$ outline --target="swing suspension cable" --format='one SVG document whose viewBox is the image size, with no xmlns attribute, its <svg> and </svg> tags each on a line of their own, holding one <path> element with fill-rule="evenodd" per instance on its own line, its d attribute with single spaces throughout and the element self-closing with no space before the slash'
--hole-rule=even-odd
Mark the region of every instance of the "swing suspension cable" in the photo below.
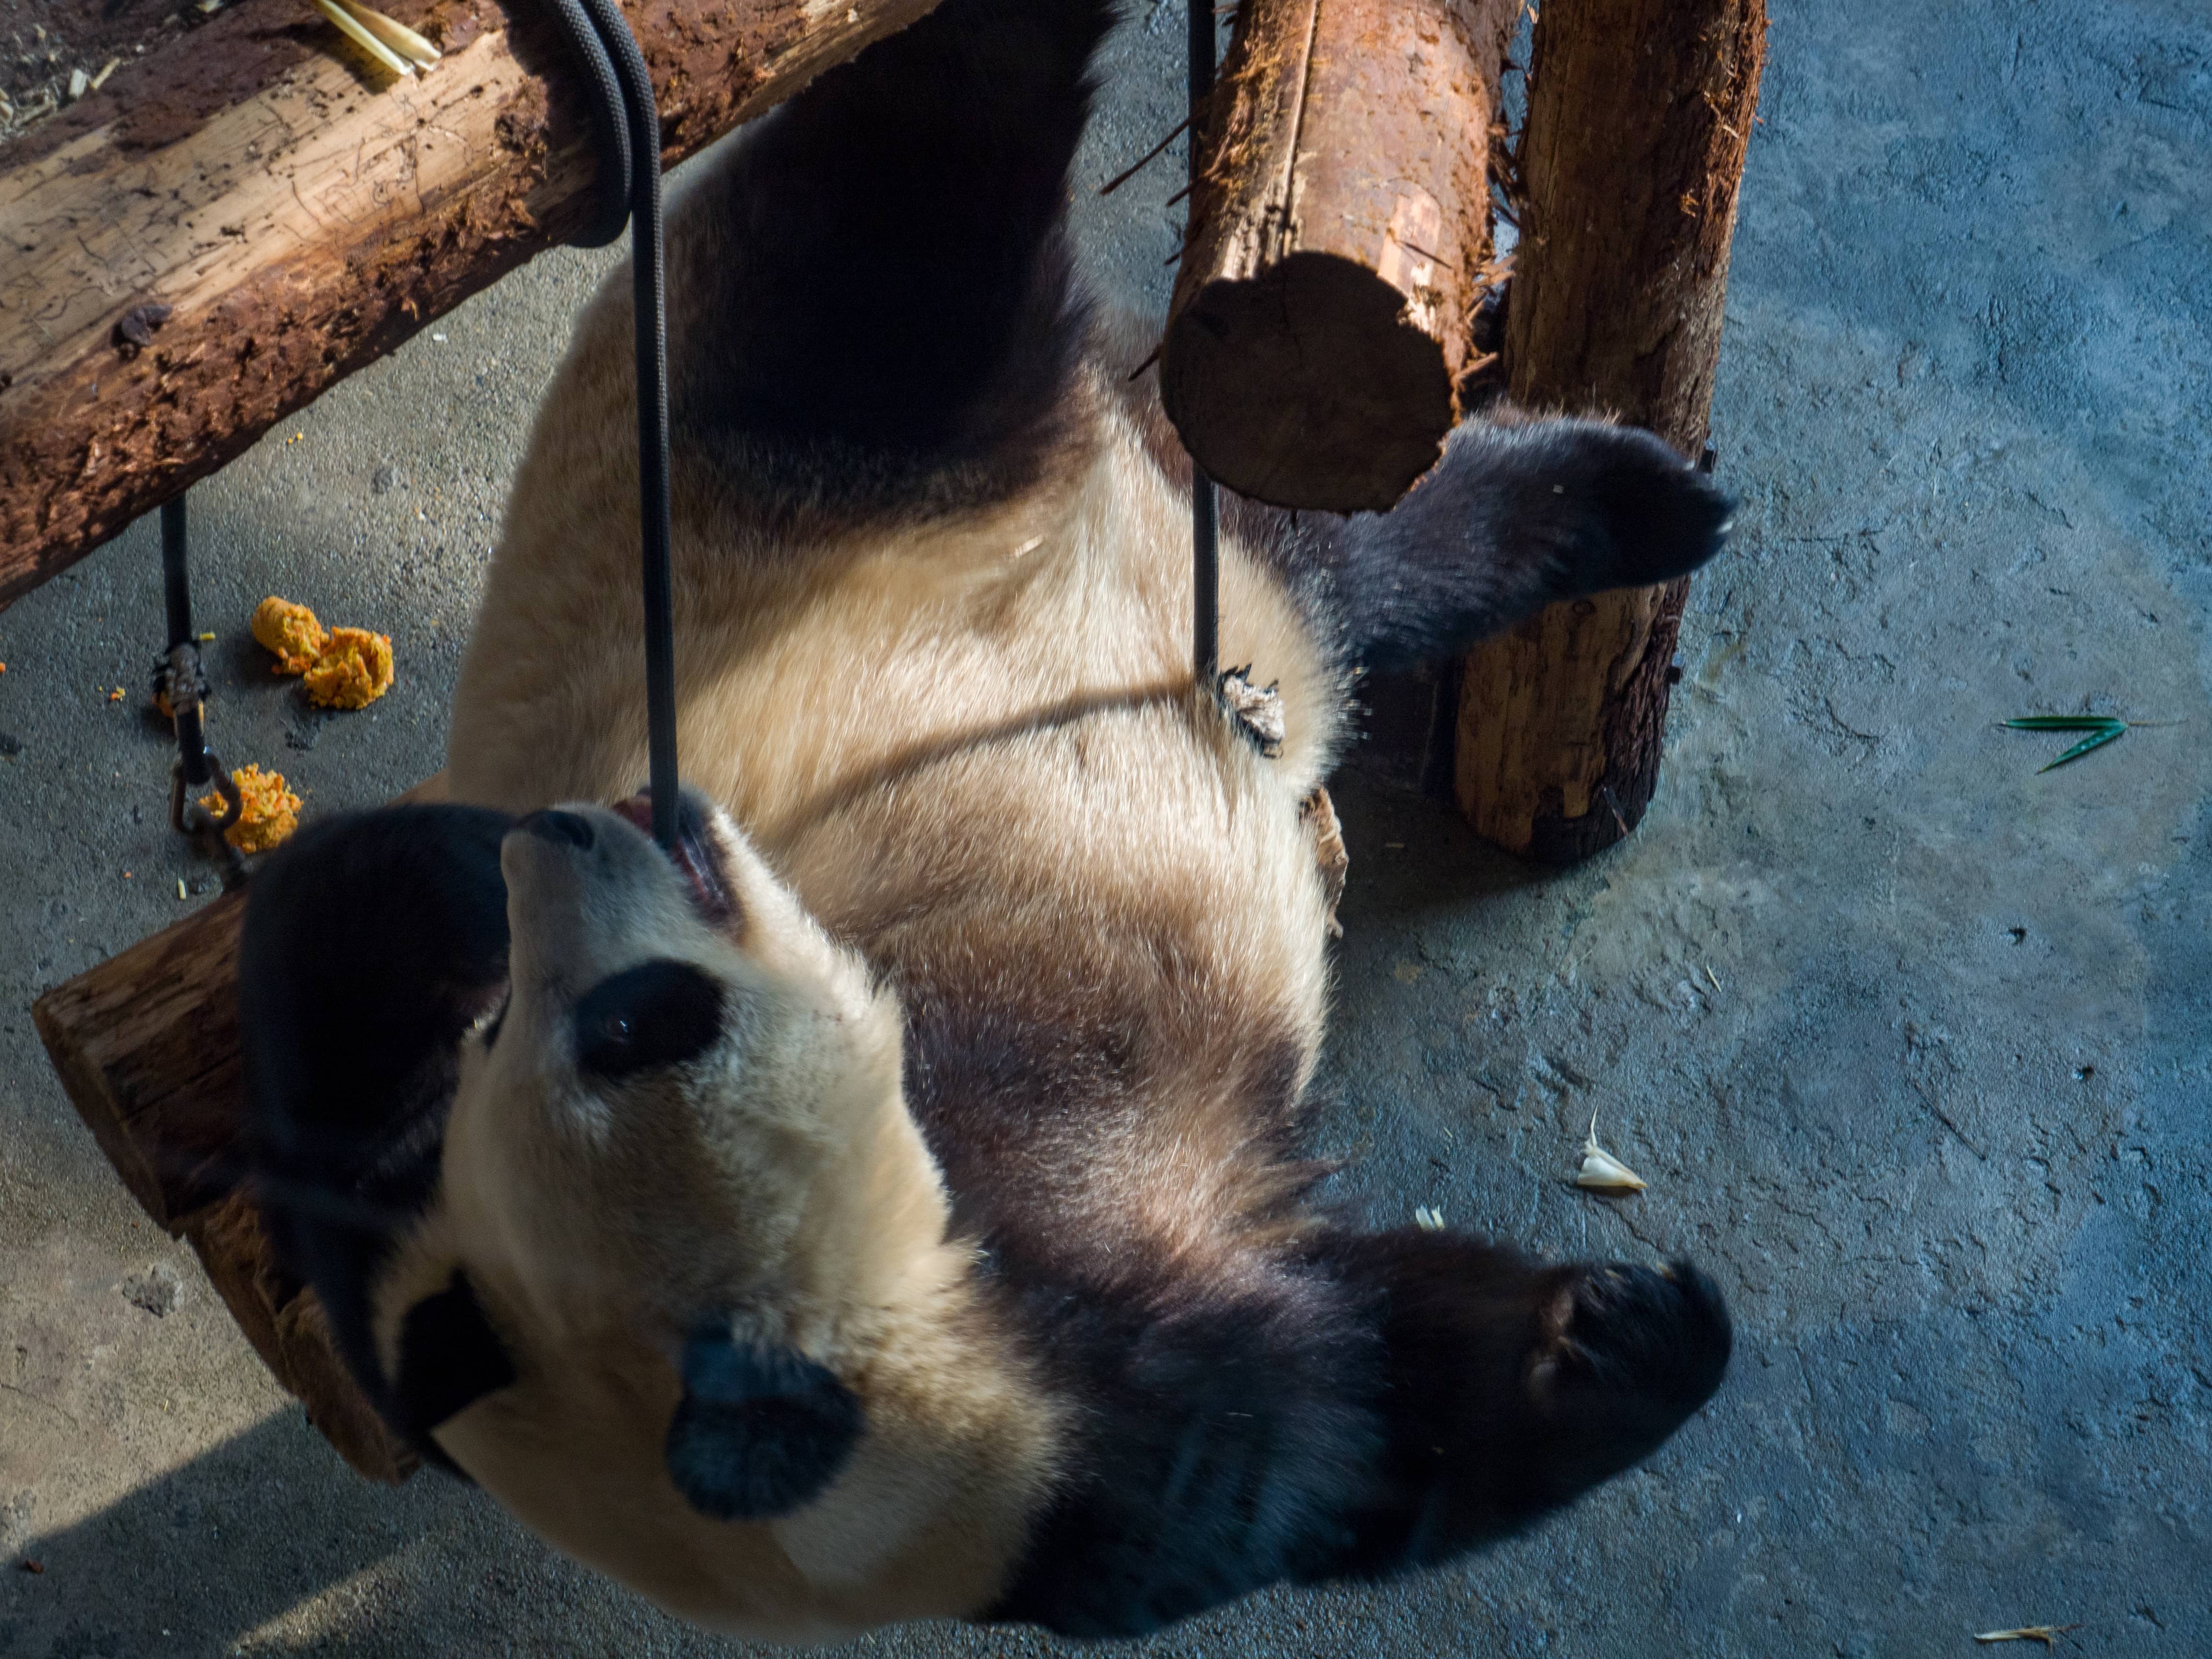
<svg viewBox="0 0 2212 1659">
<path fill-rule="evenodd" d="M 627 219 L 631 231 L 641 501 L 641 564 L 647 700 L 648 771 L 653 835 L 662 848 L 674 849 L 678 836 L 678 776 L 671 561 L 672 518 L 659 129 L 650 75 L 634 35 L 615 0 L 550 0 L 583 62 L 591 89 L 598 156 L 598 204 L 594 218 L 575 245 L 603 246 L 618 236 Z"/>
<path fill-rule="evenodd" d="M 1193 656 L 1194 677 L 1201 689 L 1212 690 L 1219 679 L 1218 504 L 1215 484 L 1194 456 L 1191 461 L 1194 590 Z M 1202 106 L 1214 87 L 1218 27 L 1212 0 L 1188 0 L 1188 148 L 1190 182 L 1194 187 L 1203 167 L 1200 136 Z M 1194 191 L 1188 213 L 1197 212 Z"/>
<path fill-rule="evenodd" d="M 206 744 L 203 705 L 206 687 L 192 621 L 189 580 L 186 498 L 181 495 L 161 505 L 160 523 L 167 637 L 166 654 L 159 674 L 162 698 L 169 706 L 178 744 L 177 771 L 184 785 L 194 789 L 205 788 L 214 774 L 214 759 Z"/>
<path fill-rule="evenodd" d="M 167 647 L 156 665 L 155 682 L 158 700 L 167 706 L 179 750 L 171 763 L 170 820 L 173 830 L 198 840 L 209 855 L 219 863 L 225 890 L 235 889 L 246 878 L 243 860 L 224 835 L 242 816 L 243 795 L 206 741 L 204 702 L 209 689 L 192 622 L 189 581 L 186 499 L 180 494 L 161 506 L 160 523 Z M 211 787 L 222 808 L 212 814 L 200 803 L 196 793 Z"/>
</svg>

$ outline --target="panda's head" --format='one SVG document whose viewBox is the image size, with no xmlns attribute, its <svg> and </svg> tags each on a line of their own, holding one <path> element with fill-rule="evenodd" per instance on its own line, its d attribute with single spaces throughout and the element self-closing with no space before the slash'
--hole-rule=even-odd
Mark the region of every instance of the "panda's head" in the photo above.
<svg viewBox="0 0 2212 1659">
<path fill-rule="evenodd" d="M 902 1267 L 878 1242 L 941 1227 L 941 1216 L 884 1217 L 882 1204 L 936 1208 L 919 1146 L 884 1147 L 913 1134 L 899 1097 L 898 1019 L 858 959 L 825 938 L 725 818 L 687 796 L 678 848 L 666 853 L 644 831 L 647 805 L 550 808 L 518 820 L 499 846 L 510 937 L 506 998 L 465 1043 L 442 1158 L 441 1235 L 429 1247 L 534 1350 L 550 1354 L 662 1353 L 686 1390 L 668 1443 L 676 1486 L 709 1514 L 767 1515 L 793 1508 L 833 1476 L 860 1428 L 860 1403 L 812 1354 L 839 1346 L 841 1314 L 882 1292 L 874 1280 Z M 380 1334 L 396 1372 L 441 1365 L 441 1355 L 406 1353 L 406 1312 L 393 1307 L 398 1328 Z M 749 1425 L 763 1443 L 750 1459 L 732 1442 Z M 885 1151 L 899 1152 L 903 1180 L 885 1181 Z"/>
<path fill-rule="evenodd" d="M 887 1119 L 900 1117 L 897 1015 L 857 958 L 825 938 L 726 820 L 686 797 L 678 848 L 665 853 L 641 827 L 647 806 L 550 808 L 518 820 L 499 847 L 510 938 L 507 996 L 465 1047 L 443 1159 L 447 1201 L 472 1250 L 496 1257 L 549 1327 L 649 1297 L 670 1310 L 801 1303 L 826 1294 L 846 1267 L 834 1242 L 859 1218 L 855 1183 Z"/>
<path fill-rule="evenodd" d="M 250 904 L 240 983 L 262 1158 L 258 1176 L 281 1248 L 319 1290 L 352 1367 L 396 1427 L 459 1466 L 555 1540 L 694 1616 L 813 1563 L 872 1607 L 872 1574 L 916 1573 L 897 1605 L 953 1612 L 989 1593 L 1044 1488 L 1054 1430 L 1024 1365 L 976 1313 L 973 1250 L 950 1237 L 945 1188 L 902 1096 L 899 1009 L 857 956 L 828 938 L 726 817 L 688 799 L 673 852 L 647 834 L 647 805 L 561 806 L 515 819 L 466 808 L 403 808 L 320 827 L 269 865 Z M 757 1546 L 698 1528 L 762 1522 Z"/>
</svg>

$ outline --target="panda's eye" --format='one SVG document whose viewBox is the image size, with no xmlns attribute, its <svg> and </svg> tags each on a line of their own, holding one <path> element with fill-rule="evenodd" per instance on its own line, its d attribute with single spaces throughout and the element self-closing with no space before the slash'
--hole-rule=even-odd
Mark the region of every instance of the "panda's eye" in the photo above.
<svg viewBox="0 0 2212 1659">
<path fill-rule="evenodd" d="M 715 1044 L 721 1030 L 722 992 L 719 984 L 690 963 L 665 960 L 644 963 L 611 976 L 587 992 L 574 1011 L 578 1069 L 602 1078 L 618 1078 L 647 1069 L 678 1064 L 695 1059 Z"/>
</svg>

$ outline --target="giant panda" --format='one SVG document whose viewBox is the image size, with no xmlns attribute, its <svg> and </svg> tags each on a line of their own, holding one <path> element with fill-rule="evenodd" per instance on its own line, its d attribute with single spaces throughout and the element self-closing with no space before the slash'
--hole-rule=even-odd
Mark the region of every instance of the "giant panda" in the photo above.
<svg viewBox="0 0 2212 1659">
<path fill-rule="evenodd" d="M 1285 734 L 1274 754 L 1189 669 L 1189 466 L 1073 274 L 1063 211 L 1109 0 L 952 0 L 830 73 L 687 181 L 667 222 L 683 835 L 671 854 L 647 836 L 629 281 L 617 272 L 584 313 L 521 463 L 451 717 L 447 799 L 310 826 L 254 879 L 240 981 L 258 1193 L 282 1261 L 317 1291 L 345 1363 L 394 1432 L 483 1488 L 557 1547 L 692 1621 L 758 1638 L 811 1642 L 926 1616 L 1031 1622 L 1073 1637 L 1134 1636 L 1274 1583 L 1370 1578 L 1444 1561 L 1518 1530 L 1649 1455 L 1716 1390 L 1731 1346 L 1722 1295 L 1691 1265 L 1550 1264 L 1455 1231 L 1367 1231 L 1312 1198 L 1297 1118 L 1324 1029 L 1330 899 L 1307 805 L 1344 744 L 1353 672 L 1445 655 L 1556 599 L 1678 576 L 1720 546 L 1728 504 L 1651 436 L 1591 421 L 1494 420 L 1459 428 L 1434 471 L 1392 513 L 1340 520 L 1224 504 L 1223 658 L 1279 686 Z"/>
</svg>

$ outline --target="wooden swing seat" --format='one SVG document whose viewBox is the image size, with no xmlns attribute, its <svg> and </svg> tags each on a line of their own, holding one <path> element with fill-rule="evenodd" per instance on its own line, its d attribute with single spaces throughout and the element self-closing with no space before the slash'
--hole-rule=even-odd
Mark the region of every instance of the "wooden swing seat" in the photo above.
<svg viewBox="0 0 2212 1659">
<path fill-rule="evenodd" d="M 414 1473 L 420 1459 L 387 1430 L 338 1357 L 315 1292 L 279 1268 L 249 1185 L 244 1148 L 247 1114 L 237 994 L 238 962 L 246 894 L 230 891 L 185 918 L 47 993 L 33 1005 L 33 1019 L 67 1095 L 132 1196 L 157 1226 L 190 1243 L 235 1322 L 279 1382 L 303 1403 L 309 1420 L 360 1474 L 395 1485 Z M 441 775 L 402 799 L 437 799 L 443 794 Z"/>
</svg>

